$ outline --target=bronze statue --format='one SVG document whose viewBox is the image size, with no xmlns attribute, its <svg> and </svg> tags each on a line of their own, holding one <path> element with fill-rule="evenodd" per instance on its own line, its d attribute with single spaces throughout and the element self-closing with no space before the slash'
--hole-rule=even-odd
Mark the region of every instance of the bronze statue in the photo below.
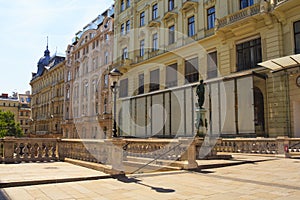
<svg viewBox="0 0 300 200">
<path fill-rule="evenodd" d="M 203 80 L 200 80 L 200 84 L 197 86 L 196 93 L 198 97 L 198 105 L 200 109 L 203 109 L 203 107 L 202 107 L 204 103 L 205 97 L 205 88 Z"/>
</svg>

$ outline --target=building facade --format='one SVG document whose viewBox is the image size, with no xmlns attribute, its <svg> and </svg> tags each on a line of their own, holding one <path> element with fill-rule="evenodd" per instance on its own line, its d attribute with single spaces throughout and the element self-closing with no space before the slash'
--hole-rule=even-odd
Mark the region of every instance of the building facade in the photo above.
<svg viewBox="0 0 300 200">
<path fill-rule="evenodd" d="M 0 96 L 0 110 L 5 111 L 9 111 L 13 113 L 15 118 L 15 120 L 18 124 L 19 122 L 19 103 L 18 98 L 15 94 L 15 96 L 10 96 L 6 93 L 2 93 Z"/>
<path fill-rule="evenodd" d="M 37 73 L 32 73 L 32 79 L 30 83 L 32 91 L 31 110 L 32 108 L 31 133 L 31 137 L 62 137 L 62 129 L 61 124 L 63 119 L 64 101 L 64 77 L 65 61 L 65 57 L 56 55 L 50 56 L 50 52 L 47 45 L 44 55 L 39 61 L 37 65 L 38 68 Z"/>
<path fill-rule="evenodd" d="M 68 46 L 66 54 L 65 80 L 64 115 L 63 127 L 64 137 L 69 138 L 79 138 L 102 139 L 111 137 L 111 95 L 108 74 L 113 59 L 114 25 L 114 6 L 112 6 L 84 27 L 82 31 L 79 31 L 74 39 L 72 44 Z"/>
<path fill-rule="evenodd" d="M 195 122 L 197 104 L 196 87 L 203 78 L 206 85 L 205 100 L 204 106 L 206 118 L 204 124 L 208 134 L 219 135 L 223 137 L 272 137 L 281 136 L 300 137 L 299 119 L 298 115 L 300 95 L 299 61 L 297 55 L 291 58 L 286 68 L 279 70 L 274 70 L 271 63 L 269 67 L 263 63 L 275 58 L 280 67 L 280 58 L 299 53 L 300 44 L 299 39 L 300 15 L 297 11 L 300 7 L 299 0 L 272 0 L 268 1 L 254 0 L 242 0 L 226 1 L 218 0 L 178 1 L 170 0 L 158 1 L 154 0 L 150 1 L 143 0 L 137 1 L 115 0 L 115 29 L 114 66 L 124 73 L 119 82 L 118 115 L 119 134 L 125 136 L 148 137 L 161 137 L 194 136 L 196 131 Z"/>
<path fill-rule="evenodd" d="M 19 114 L 19 120 L 20 126 L 25 136 L 29 136 L 30 138 L 30 133 L 31 115 L 31 96 L 29 91 L 28 91 L 24 94 L 18 94 L 19 106 L 19 111 L 18 116 Z"/>
</svg>

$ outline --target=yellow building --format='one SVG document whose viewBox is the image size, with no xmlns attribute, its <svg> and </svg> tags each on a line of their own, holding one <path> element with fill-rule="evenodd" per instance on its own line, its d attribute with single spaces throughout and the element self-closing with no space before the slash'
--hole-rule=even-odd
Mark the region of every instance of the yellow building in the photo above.
<svg viewBox="0 0 300 200">
<path fill-rule="evenodd" d="M 65 73 L 65 90 L 66 96 L 64 105 L 65 105 L 63 126 L 64 132 L 64 137 L 69 138 L 78 138 L 101 139 L 111 137 L 111 94 L 109 86 L 108 71 L 113 59 L 112 55 L 113 51 L 114 11 L 114 7 L 112 6 L 84 27 L 82 31 L 79 31 L 74 39 L 72 44 L 68 46 L 66 54 L 67 55 Z"/>
<path fill-rule="evenodd" d="M 5 93 L 2 93 L 2 95 L 0 95 L 0 110 L 5 111 L 9 111 L 13 113 L 15 118 L 16 123 L 19 123 L 19 101 L 17 96 L 15 96 L 9 97 L 9 95 Z"/>
<path fill-rule="evenodd" d="M 50 57 L 50 52 L 47 47 L 43 56 L 39 61 L 37 66 L 38 68 L 37 73 L 32 73 L 32 79 L 30 83 L 32 91 L 31 109 L 32 109 L 31 136 L 34 137 L 62 137 L 62 129 L 61 124 L 63 119 L 64 91 L 64 79 L 65 57 L 56 55 Z"/>
<path fill-rule="evenodd" d="M 193 136 L 196 131 L 195 124 L 197 96 L 194 89 L 202 78 L 206 84 L 205 101 L 204 105 L 206 118 L 203 124 L 207 129 L 207 133 L 224 137 L 253 137 L 257 136 L 272 137 L 281 136 L 300 137 L 300 126 L 298 112 L 300 108 L 300 89 L 299 66 L 300 60 L 298 55 L 285 58 L 283 63 L 282 57 L 299 53 L 300 45 L 300 2 L 296 0 L 238 0 L 234 1 L 212 0 L 186 1 L 164 0 L 141 1 L 115 0 L 115 33 L 114 66 L 122 71 L 123 75 L 119 80 L 118 119 L 120 135 L 128 135 L 140 137 L 162 137 Z"/>
</svg>

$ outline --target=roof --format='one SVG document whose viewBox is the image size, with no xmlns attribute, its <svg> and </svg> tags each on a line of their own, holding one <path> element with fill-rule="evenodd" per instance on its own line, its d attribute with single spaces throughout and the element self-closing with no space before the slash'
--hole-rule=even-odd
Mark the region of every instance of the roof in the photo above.
<svg viewBox="0 0 300 200">
<path fill-rule="evenodd" d="M 271 72 L 276 72 L 284 70 L 295 67 L 299 67 L 300 65 L 300 54 L 295 54 L 297 55 L 292 55 L 279 58 L 272 59 L 258 64 L 259 65 L 269 69 L 273 71 Z"/>
</svg>

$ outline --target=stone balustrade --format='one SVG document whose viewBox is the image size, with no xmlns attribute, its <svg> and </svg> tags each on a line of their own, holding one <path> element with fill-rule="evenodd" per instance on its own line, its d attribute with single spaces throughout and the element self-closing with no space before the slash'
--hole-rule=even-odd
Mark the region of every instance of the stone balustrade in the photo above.
<svg viewBox="0 0 300 200">
<path fill-rule="evenodd" d="M 255 5 L 247 7 L 227 16 L 220 19 L 217 19 L 217 24 L 216 22 L 217 29 L 226 26 L 235 22 L 243 19 L 257 14 L 260 13 L 260 4 L 255 4 Z"/>
<path fill-rule="evenodd" d="M 2 162 L 9 163 L 32 162 L 37 162 L 54 161 L 58 159 L 57 150 L 57 139 L 48 139 L 40 138 L 42 139 L 19 138 L 8 137 L 1 140 L 1 151 L 0 155 L 2 154 L 0 161 Z"/>
</svg>

